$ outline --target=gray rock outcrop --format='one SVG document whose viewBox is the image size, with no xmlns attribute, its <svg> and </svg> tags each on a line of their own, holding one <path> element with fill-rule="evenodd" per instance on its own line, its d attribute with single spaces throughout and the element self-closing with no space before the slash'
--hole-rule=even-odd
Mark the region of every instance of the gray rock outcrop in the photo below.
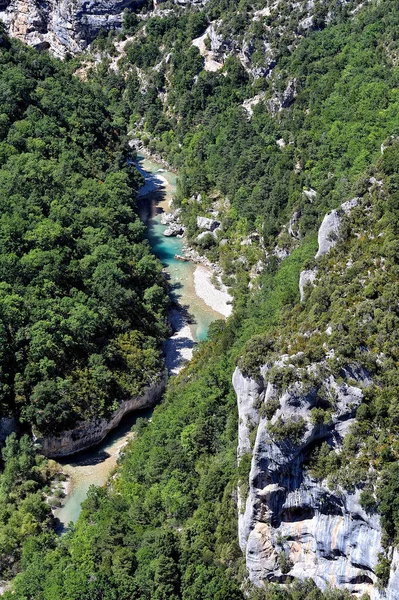
<svg viewBox="0 0 399 600">
<path fill-rule="evenodd" d="M 127 8 L 136 9 L 143 5 L 143 0 L 77 0 L 73 2 L 69 0 L 6 0 L 3 4 L 0 14 L 0 20 L 4 22 L 11 36 L 19 39 L 25 43 L 38 48 L 49 48 L 56 56 L 64 57 L 67 52 L 76 53 L 86 48 L 101 29 L 110 30 L 121 26 L 123 18 L 123 10 Z"/>
<path fill-rule="evenodd" d="M 300 298 L 301 302 L 304 300 L 305 296 L 305 289 L 308 284 L 313 284 L 316 278 L 317 274 L 317 270 L 318 269 L 314 268 L 313 269 L 305 270 L 300 273 L 299 286 L 300 294 Z"/>
<path fill-rule="evenodd" d="M 344 212 L 347 216 L 353 208 L 357 206 L 359 200 L 358 198 L 354 198 L 342 204 L 340 209 L 336 209 L 325 215 L 318 233 L 318 241 L 319 247 L 315 258 L 318 258 L 326 254 L 336 245 L 342 221 L 342 215 Z"/>
<path fill-rule="evenodd" d="M 185 230 L 183 226 L 181 224 L 177 223 L 171 223 L 163 233 L 164 236 L 169 237 L 184 235 Z"/>
<path fill-rule="evenodd" d="M 366 371 L 358 365 L 349 366 L 342 382 L 321 368 L 320 373 L 324 399 L 328 393 L 335 398 L 329 420 L 325 423 L 313 419 L 310 412 L 317 404 L 317 391 L 303 385 L 295 367 L 295 356 L 286 356 L 274 363 L 263 367 L 258 378 L 247 377 L 237 368 L 232 379 L 237 398 L 239 415 L 238 460 L 248 453 L 252 461 L 247 490 L 243 498 L 243 486 L 239 495 L 239 542 L 245 557 L 250 580 L 258 587 L 265 581 L 284 582 L 287 577 L 312 578 L 322 590 L 329 585 L 348 589 L 357 596 L 368 593 L 372 600 L 383 598 L 399 600 L 399 553 L 394 552 L 389 585 L 385 596 L 377 590 L 375 569 L 381 547 L 381 529 L 378 515 L 366 513 L 359 503 L 359 491 L 349 493 L 339 487 L 333 490 L 328 487 L 327 480 L 314 480 L 305 465 L 312 449 L 323 442 L 327 443 L 333 452 L 339 452 L 342 441 L 354 420 L 356 410 L 363 398 L 363 389 L 371 383 Z M 267 380 L 271 366 L 292 369 L 293 382 L 284 388 L 279 388 Z M 294 439 L 274 426 L 291 424 L 301 424 L 301 430 Z M 311 365 L 306 368 L 314 373 L 321 365 Z"/>
<path fill-rule="evenodd" d="M 0 21 L 4 22 L 10 35 L 30 45 L 40 49 L 49 49 L 57 56 L 63 58 L 67 52 L 76 53 L 85 49 L 98 34 L 102 30 L 110 31 L 121 27 L 123 20 L 123 12 L 126 8 L 135 12 L 144 5 L 145 0 L 3 0 L 0 4 Z M 194 0 L 175 0 L 175 4 L 199 4 Z M 162 0 L 158 0 L 157 4 L 161 4 Z"/>
<path fill-rule="evenodd" d="M 221 223 L 217 220 L 201 216 L 197 216 L 196 224 L 199 229 L 204 229 L 211 232 L 220 227 Z"/>
<path fill-rule="evenodd" d="M 141 396 L 128 400 L 122 402 L 119 407 L 112 415 L 110 419 L 99 419 L 89 422 L 80 423 L 74 430 L 65 431 L 58 435 L 37 438 L 36 441 L 41 447 L 40 452 L 44 455 L 51 458 L 56 458 L 65 457 L 99 444 L 111 430 L 117 427 L 125 415 L 131 412 L 153 407 L 160 398 L 166 387 L 167 376 L 165 372 L 161 377 L 159 381 L 149 386 Z"/>
<path fill-rule="evenodd" d="M 344 214 L 349 215 L 352 209 L 356 207 L 360 199 L 356 197 L 347 201 L 341 205 L 340 209 L 336 209 L 325 215 L 318 232 L 318 250 L 315 256 L 316 259 L 328 254 L 332 248 L 336 245 L 342 223 L 342 218 Z M 299 284 L 300 300 L 303 301 L 305 297 L 305 288 L 307 284 L 313 284 L 317 275 L 317 266 L 312 269 L 305 270 L 300 273 Z M 313 190 L 308 191 L 314 193 L 314 198 L 317 193 Z"/>
<path fill-rule="evenodd" d="M 333 210 L 325 216 L 319 229 L 318 236 L 318 250 L 316 254 L 316 259 L 328 253 L 336 244 L 341 223 L 341 219 L 338 210 Z"/>
</svg>

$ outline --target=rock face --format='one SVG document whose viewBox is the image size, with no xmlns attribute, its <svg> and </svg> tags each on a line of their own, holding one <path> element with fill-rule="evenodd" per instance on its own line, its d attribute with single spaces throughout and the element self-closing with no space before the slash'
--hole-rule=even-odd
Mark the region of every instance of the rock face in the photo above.
<svg viewBox="0 0 399 600">
<path fill-rule="evenodd" d="M 328 254 L 332 248 L 336 245 L 342 222 L 342 216 L 350 214 L 351 210 L 357 206 L 359 202 L 359 198 L 355 197 L 341 205 L 340 209 L 336 209 L 325 215 L 318 232 L 318 250 L 315 256 L 316 259 Z M 301 303 L 305 297 L 305 288 L 307 284 L 313 284 L 317 276 L 317 266 L 312 269 L 305 270 L 300 273 L 299 285 L 300 297 Z M 312 192 L 315 198 L 316 192 L 312 190 L 308 192 L 304 192 L 304 194 Z"/>
<path fill-rule="evenodd" d="M 217 220 L 201 216 L 197 216 L 197 221 L 196 221 L 198 229 L 204 229 L 211 232 L 220 227 L 221 223 Z"/>
<path fill-rule="evenodd" d="M 318 241 L 319 247 L 315 258 L 318 258 L 328 253 L 336 244 L 341 223 L 341 219 L 338 210 L 333 210 L 324 217 L 318 233 Z"/>
<path fill-rule="evenodd" d="M 328 253 L 336 244 L 342 221 L 342 214 L 344 213 L 348 215 L 352 209 L 357 206 L 359 198 L 354 198 L 342 204 L 340 210 L 333 210 L 325 216 L 318 232 L 318 241 L 319 247 L 315 258 L 318 258 Z"/>
<path fill-rule="evenodd" d="M 349 493 L 341 489 L 330 490 L 326 481 L 313 479 L 305 466 L 311 449 L 325 441 L 336 452 L 354 420 L 356 409 L 363 399 L 363 389 L 371 383 L 367 372 L 357 365 L 351 365 L 343 372 L 344 382 L 337 382 L 332 375 L 324 375 L 321 386 L 335 397 L 334 409 L 328 424 L 313 421 L 310 410 L 315 406 L 317 395 L 313 389 L 305 389 L 299 379 L 284 389 L 279 389 L 267 380 L 271 367 L 290 368 L 295 372 L 295 358 L 300 355 L 285 355 L 272 365 L 265 365 L 256 379 L 245 377 L 237 367 L 233 377 L 233 385 L 237 395 L 239 416 L 238 455 L 240 461 L 245 454 L 252 456 L 248 491 L 244 498 L 241 489 L 239 505 L 239 542 L 245 558 L 250 580 L 259 587 L 263 581 L 283 582 L 287 577 L 303 579 L 311 577 L 322 590 L 329 585 L 349 589 L 354 595 L 369 594 L 372 600 L 383 598 L 399 600 L 399 553 L 394 550 L 389 584 L 385 596 L 377 590 L 375 570 L 381 548 L 381 529 L 378 515 L 366 513 L 359 503 L 359 492 Z M 302 430 L 294 440 L 291 435 L 277 435 L 273 427 L 276 423 L 284 426 L 288 423 L 302 423 Z M 256 437 L 251 449 L 250 435 L 255 429 Z M 318 366 L 312 365 L 306 369 L 313 372 Z"/>
<path fill-rule="evenodd" d="M 238 458 L 250 452 L 251 462 L 248 493 L 244 499 L 240 493 L 239 539 L 251 581 L 259 587 L 263 581 L 284 581 L 287 576 L 302 579 L 311 577 L 322 590 L 329 585 L 346 588 L 356 595 L 368 593 L 372 600 L 383 598 L 399 599 L 399 580 L 395 568 L 399 560 L 397 553 L 392 564 L 391 577 L 386 596 L 381 596 L 375 586 L 376 576 L 374 571 L 381 548 L 381 531 L 378 514 L 367 514 L 359 504 L 359 493 L 348 493 L 340 489 L 335 491 L 329 489 L 326 481 L 313 479 L 304 465 L 310 449 L 324 441 L 332 448 L 337 450 L 354 419 L 356 409 L 362 401 L 363 388 L 370 384 L 367 372 L 354 364 L 347 370 L 347 379 L 357 384 L 338 383 L 331 374 L 322 381 L 324 389 L 334 393 L 336 399 L 334 411 L 328 424 L 313 422 L 310 411 L 315 404 L 315 393 L 311 390 L 306 391 L 299 381 L 282 390 L 267 382 L 267 374 L 273 364 L 261 368 L 261 374 L 257 380 L 244 376 L 237 368 L 232 379 L 237 396 L 239 415 L 239 435 Z M 303 423 L 303 431 L 297 439 L 276 435 L 271 427 L 277 423 L 291 423 Z M 290 361 L 296 357 L 283 356 L 274 366 L 295 367 Z M 255 428 L 257 433 L 252 450 L 249 435 Z M 275 409 L 273 416 L 266 409 L 272 402 Z"/>
<path fill-rule="evenodd" d="M 300 298 L 301 302 L 304 300 L 305 296 L 305 289 L 307 285 L 307 284 L 311 284 L 315 281 L 317 274 L 317 269 L 315 268 L 313 269 L 305 270 L 300 273 L 299 286 L 300 294 Z"/>
<path fill-rule="evenodd" d="M 113 414 L 109 420 L 103 419 L 99 419 L 95 421 L 82 423 L 74 429 L 69 431 L 65 431 L 61 434 L 56 436 L 50 436 L 35 440 L 41 447 L 40 452 L 44 455 L 51 458 L 58 458 L 68 456 L 96 445 L 102 441 L 111 430 L 118 426 L 124 415 L 131 412 L 149 408 L 155 405 L 165 389 L 167 377 L 165 372 L 158 382 L 149 387 L 142 396 L 138 397 L 122 402 L 120 406 Z"/>
<path fill-rule="evenodd" d="M 84 49 L 91 42 L 101 29 L 115 29 L 121 25 L 124 8 L 136 9 L 143 4 L 143 0 L 77 0 L 73 2 L 69 0 L 4 0 L 0 6 L 0 18 L 6 25 L 11 36 L 37 48 L 50 48 L 56 56 L 63 57 L 68 52 L 75 53 Z"/>
<path fill-rule="evenodd" d="M 123 19 L 123 11 L 127 9 L 135 11 L 143 6 L 146 0 L 0 0 L 0 20 L 6 24 L 9 34 L 32 46 L 43 49 L 48 48 L 57 56 L 63 58 L 67 52 L 76 53 L 84 50 L 102 29 L 109 31 L 120 27 Z M 190 0 L 175 0 L 179 4 L 195 3 Z"/>
</svg>

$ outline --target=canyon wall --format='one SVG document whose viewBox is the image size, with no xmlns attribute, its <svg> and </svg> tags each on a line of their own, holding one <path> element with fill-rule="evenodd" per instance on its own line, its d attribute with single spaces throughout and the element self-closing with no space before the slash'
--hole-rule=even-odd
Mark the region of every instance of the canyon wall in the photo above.
<svg viewBox="0 0 399 600">
<path fill-rule="evenodd" d="M 10 35 L 38 49 L 50 49 L 54 55 L 63 58 L 67 52 L 74 54 L 85 49 L 101 30 L 109 31 L 120 28 L 122 23 L 124 10 L 138 11 L 146 4 L 146 0 L 0 0 L 0 19 L 5 25 Z M 175 4 L 196 4 L 191 0 L 176 0 Z M 159 0 L 155 5 L 159 4 L 164 0 Z"/>
<path fill-rule="evenodd" d="M 374 383 L 366 367 L 351 359 L 336 372 L 332 371 L 329 359 L 335 355 L 332 348 L 323 359 L 307 361 L 304 352 L 274 355 L 260 367 L 245 373 L 237 367 L 233 376 L 233 384 L 237 397 L 239 418 L 238 441 L 238 461 L 246 460 L 250 475 L 241 481 L 239 492 L 239 543 L 244 554 L 250 580 L 259 588 L 265 581 L 284 582 L 288 579 L 312 578 L 322 590 L 328 586 L 344 588 L 359 597 L 367 593 L 371 600 L 399 600 L 399 556 L 396 549 L 390 548 L 387 553 L 391 560 L 390 577 L 386 589 L 380 589 L 376 568 L 383 550 L 383 533 L 379 516 L 375 510 L 362 507 L 360 489 L 351 483 L 351 472 L 346 486 L 340 479 L 328 477 L 333 470 L 327 467 L 321 472 L 313 468 L 312 457 L 324 455 L 333 460 L 342 450 L 344 439 L 355 422 L 357 410 L 362 403 L 366 390 Z M 361 211 L 360 198 L 354 198 L 325 216 L 318 234 L 319 247 L 313 268 L 300 274 L 300 295 L 303 302 L 313 285 L 318 285 L 319 268 L 318 261 L 332 250 L 339 239 L 342 223 L 356 207 Z M 306 336 L 310 338 L 314 332 L 307 331 Z"/>
<path fill-rule="evenodd" d="M 88 422 L 81 423 L 73 430 L 65 431 L 58 435 L 36 438 L 36 442 L 40 445 L 40 452 L 47 457 L 56 458 L 65 457 L 99 444 L 111 430 L 118 426 L 123 417 L 128 413 L 153 407 L 160 398 L 166 387 L 167 377 L 165 372 L 159 381 L 148 387 L 144 393 L 140 396 L 129 400 L 123 401 L 120 406 L 113 414 L 110 419 L 99 419 Z"/>
</svg>

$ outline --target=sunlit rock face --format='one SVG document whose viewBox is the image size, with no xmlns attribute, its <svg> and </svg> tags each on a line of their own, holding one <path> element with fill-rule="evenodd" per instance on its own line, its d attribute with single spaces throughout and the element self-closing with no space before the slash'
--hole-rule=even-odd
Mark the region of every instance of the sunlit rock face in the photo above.
<svg viewBox="0 0 399 600">
<path fill-rule="evenodd" d="M 117 410 L 111 415 L 109 419 L 96 419 L 92 421 L 79 423 L 74 430 L 65 431 L 55 435 L 35 439 L 40 448 L 40 452 L 47 457 L 56 458 L 68 456 L 87 449 L 100 443 L 110 431 L 118 426 L 124 416 L 129 413 L 153 407 L 159 400 L 165 390 L 167 379 L 167 373 L 160 374 L 159 380 L 146 388 L 141 396 L 126 400 L 122 402 Z"/>
<path fill-rule="evenodd" d="M 120 27 L 123 20 L 123 10 L 128 9 L 134 11 L 141 9 L 146 0 L 0 0 L 0 20 L 4 22 L 10 35 L 30 45 L 40 49 L 50 49 L 52 53 L 61 58 L 65 56 L 67 52 L 74 54 L 85 49 L 101 30 L 111 31 Z M 185 4 L 196 3 L 189 0 L 185 2 L 179 0 L 178 4 Z M 157 5 L 162 3 L 158 0 Z"/>
<path fill-rule="evenodd" d="M 283 391 L 278 391 L 272 383 L 267 383 L 267 372 L 273 365 L 265 365 L 256 379 L 246 376 L 237 368 L 232 379 L 237 396 L 239 416 L 238 459 L 249 453 L 251 458 L 251 469 L 247 488 L 239 493 L 239 542 L 246 559 L 246 564 L 250 579 L 257 587 L 266 581 L 283 582 L 288 578 L 312 578 L 320 588 L 325 589 L 329 585 L 347 589 L 356 595 L 369 594 L 372 600 L 383 598 L 394 600 L 399 599 L 399 558 L 394 554 L 389 585 L 385 595 L 381 595 L 376 586 L 375 568 L 381 551 L 381 531 L 379 515 L 365 513 L 359 502 L 359 492 L 349 493 L 341 489 L 333 491 L 327 486 L 327 481 L 313 480 L 306 466 L 306 460 L 311 448 L 324 441 L 337 451 L 355 418 L 356 409 L 362 401 L 364 388 L 371 384 L 367 372 L 354 364 L 348 368 L 348 382 L 336 382 L 333 376 L 326 377 L 323 385 L 335 393 L 336 408 L 328 424 L 312 422 L 311 411 L 315 401 L 311 391 L 304 389 L 300 381 L 295 382 Z M 286 422 L 300 418 L 304 429 L 299 439 L 294 442 L 288 438 L 278 438 L 270 433 L 269 423 Z M 272 402 L 277 407 L 272 417 L 265 416 L 265 407 Z M 281 366 L 289 366 L 292 356 L 281 356 Z"/>
</svg>

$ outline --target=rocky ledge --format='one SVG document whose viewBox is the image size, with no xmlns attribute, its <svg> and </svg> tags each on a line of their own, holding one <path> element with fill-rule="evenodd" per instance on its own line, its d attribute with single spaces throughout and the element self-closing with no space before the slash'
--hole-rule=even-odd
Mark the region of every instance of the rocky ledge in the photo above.
<svg viewBox="0 0 399 600">
<path fill-rule="evenodd" d="M 110 419 L 99 419 L 89 422 L 84 422 L 80 424 L 72 430 L 65 431 L 58 435 L 37 438 L 36 441 L 41 447 L 40 452 L 44 455 L 51 458 L 59 458 L 68 456 L 87 449 L 100 443 L 112 429 L 116 428 L 124 416 L 131 412 L 153 407 L 159 399 L 166 387 L 167 375 L 165 371 L 158 381 L 147 388 L 141 396 L 128 400 L 122 402 L 120 406 L 112 415 Z"/>
</svg>

